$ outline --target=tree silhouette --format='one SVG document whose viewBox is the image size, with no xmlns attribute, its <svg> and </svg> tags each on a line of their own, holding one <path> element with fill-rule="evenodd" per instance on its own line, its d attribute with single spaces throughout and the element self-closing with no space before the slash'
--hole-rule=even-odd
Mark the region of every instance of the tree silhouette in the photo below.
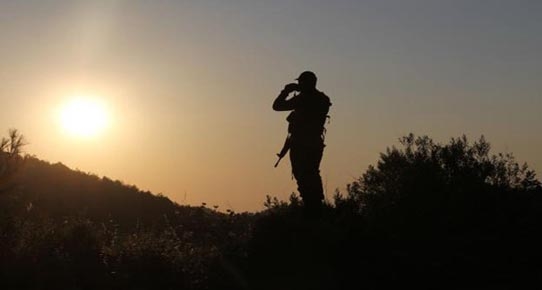
<svg viewBox="0 0 542 290">
<path fill-rule="evenodd" d="M 535 191 L 540 188 L 540 182 L 536 179 L 535 172 L 529 169 L 527 164 L 519 165 L 511 154 L 490 155 L 490 145 L 483 137 L 471 144 L 465 136 L 454 138 L 447 144 L 438 144 L 427 136 L 416 137 L 411 134 L 400 139 L 401 148 L 391 147 L 382 154 L 376 166 L 372 166 L 356 181 L 347 186 L 348 197 L 359 205 L 359 209 L 370 220 L 377 220 L 396 231 L 409 231 L 411 235 L 414 227 L 424 231 L 428 230 L 425 226 L 446 230 L 454 226 L 462 226 L 501 210 L 508 205 L 503 199 L 518 197 L 522 193 Z"/>
<path fill-rule="evenodd" d="M 19 133 L 16 129 L 10 129 L 7 138 L 3 137 L 0 141 L 0 194 L 4 191 L 10 177 L 14 174 L 16 170 L 20 165 L 22 159 L 20 155 L 21 149 L 26 143 L 23 135 Z"/>
</svg>

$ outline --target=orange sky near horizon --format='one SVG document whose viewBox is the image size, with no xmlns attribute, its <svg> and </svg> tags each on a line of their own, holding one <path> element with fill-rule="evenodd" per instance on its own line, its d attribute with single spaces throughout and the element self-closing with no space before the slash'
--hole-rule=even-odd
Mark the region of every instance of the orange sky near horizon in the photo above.
<svg viewBox="0 0 542 290">
<path fill-rule="evenodd" d="M 159 1 L 50 1 L 0 2 L 0 36 L 5 39 L 0 46 L 0 99 L 2 106 L 0 136 L 6 136 L 8 128 L 17 128 L 27 138 L 26 152 L 50 162 L 61 162 L 72 168 L 136 185 L 141 189 L 164 194 L 180 204 L 219 205 L 221 210 L 254 211 L 262 209 L 266 194 L 285 199 L 297 189 L 286 158 L 277 169 L 273 166 L 286 134 L 286 112 L 273 112 L 270 105 L 285 84 L 291 82 L 304 70 L 314 70 L 319 77 L 318 88 L 330 96 L 333 105 L 321 170 L 327 197 L 361 175 L 388 146 L 398 145 L 398 138 L 411 132 L 429 136 L 441 143 L 465 133 L 472 141 L 482 135 L 493 145 L 493 153 L 512 152 L 520 163 L 525 162 L 542 175 L 542 113 L 542 37 L 541 4 L 531 1 L 477 4 L 470 1 L 368 1 L 266 1 L 209 1 L 187 2 Z M 62 108 L 78 95 L 101 101 L 107 113 L 107 126 L 84 138 L 68 133 L 59 121 Z"/>
</svg>

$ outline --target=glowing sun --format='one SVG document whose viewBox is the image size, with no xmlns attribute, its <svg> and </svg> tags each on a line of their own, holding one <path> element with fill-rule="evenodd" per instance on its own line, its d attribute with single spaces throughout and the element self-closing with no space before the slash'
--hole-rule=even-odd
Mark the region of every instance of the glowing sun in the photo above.
<svg viewBox="0 0 542 290">
<path fill-rule="evenodd" d="M 78 98 L 73 98 L 61 107 L 60 112 L 60 123 L 63 129 L 71 135 L 82 137 L 92 137 L 97 135 L 103 131 L 108 126 L 109 120 L 109 116 L 104 103 L 96 99 L 77 97 Z"/>
</svg>

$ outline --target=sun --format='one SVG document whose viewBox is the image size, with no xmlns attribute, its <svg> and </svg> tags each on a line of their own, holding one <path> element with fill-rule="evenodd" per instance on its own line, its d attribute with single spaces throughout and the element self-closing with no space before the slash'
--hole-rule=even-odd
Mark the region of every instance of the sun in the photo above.
<svg viewBox="0 0 542 290">
<path fill-rule="evenodd" d="M 73 97 L 60 108 L 60 124 L 64 131 L 73 136 L 88 138 L 89 137 L 93 137 L 103 132 L 109 124 L 109 117 L 104 103 L 97 98 L 81 97 Z"/>
</svg>

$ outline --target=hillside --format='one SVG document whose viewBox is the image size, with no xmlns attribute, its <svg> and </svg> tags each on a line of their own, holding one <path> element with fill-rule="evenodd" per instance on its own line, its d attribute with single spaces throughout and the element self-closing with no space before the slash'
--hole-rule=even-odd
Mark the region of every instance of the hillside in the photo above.
<svg viewBox="0 0 542 290">
<path fill-rule="evenodd" d="M 126 185 L 121 182 L 70 169 L 61 163 L 52 164 L 30 156 L 22 157 L 18 156 L 12 159 L 17 168 L 10 174 L 3 174 L 0 184 L 0 279 L 3 283 L 2 289 L 35 289 L 45 285 L 62 289 L 101 289 L 109 287 L 124 288 L 142 287 L 147 290 L 161 284 L 165 288 L 182 285 L 191 289 L 201 289 L 199 285 L 207 285 L 212 281 L 223 281 L 220 277 L 211 279 L 208 272 L 220 262 L 221 252 L 234 253 L 241 247 L 246 248 L 251 214 L 221 213 L 205 207 L 181 206 L 164 197 Z"/>
<path fill-rule="evenodd" d="M 9 206 L 13 209 L 33 211 L 44 217 L 58 219 L 68 216 L 81 216 L 96 222 L 104 222 L 112 219 L 124 226 L 134 226 L 137 222 L 148 224 L 159 222 L 164 216 L 171 215 L 180 210 L 188 210 L 188 207 L 182 207 L 174 203 L 164 196 L 158 196 L 146 191 L 141 191 L 137 187 L 126 185 L 119 181 L 114 181 L 106 177 L 100 178 L 94 175 L 70 169 L 61 163 L 51 164 L 33 157 L 24 157 L 20 162 L 20 166 L 17 172 L 10 179 L 8 188 L 2 195 L 4 207 Z"/>
</svg>

